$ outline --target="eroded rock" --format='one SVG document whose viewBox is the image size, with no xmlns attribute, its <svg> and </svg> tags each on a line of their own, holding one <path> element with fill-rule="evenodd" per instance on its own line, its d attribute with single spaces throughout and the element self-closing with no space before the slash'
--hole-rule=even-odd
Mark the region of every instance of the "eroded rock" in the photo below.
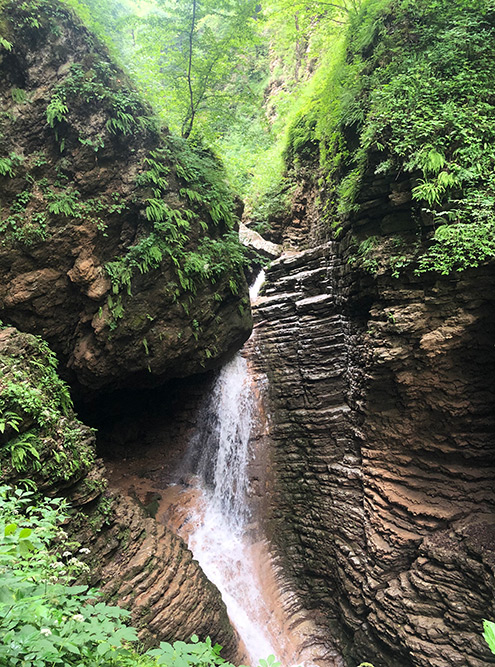
<svg viewBox="0 0 495 667">
<path fill-rule="evenodd" d="M 495 662 L 481 635 L 483 618 L 495 618 L 494 519 L 495 365 L 494 266 L 445 278 L 407 274 L 398 279 L 382 271 L 373 279 L 342 260 L 346 239 L 275 260 L 267 273 L 267 282 L 255 308 L 254 359 L 260 373 L 268 375 L 266 410 L 270 417 L 271 496 L 268 525 L 287 569 L 305 595 L 305 603 L 324 616 L 353 663 L 365 660 L 389 667 L 426 667 L 483 666 Z"/>
</svg>

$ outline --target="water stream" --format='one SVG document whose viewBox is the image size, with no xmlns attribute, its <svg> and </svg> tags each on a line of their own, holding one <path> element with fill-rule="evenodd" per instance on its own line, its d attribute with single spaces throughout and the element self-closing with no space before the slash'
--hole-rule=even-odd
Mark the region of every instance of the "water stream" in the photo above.
<svg viewBox="0 0 495 667">
<path fill-rule="evenodd" d="M 248 478 L 247 472 L 253 401 L 246 360 L 238 353 L 222 370 L 216 382 L 208 408 L 200 415 L 201 426 L 191 445 L 201 447 L 201 453 L 194 470 L 201 495 L 190 521 L 192 529 L 188 536 L 188 544 L 206 575 L 220 590 L 230 618 L 241 638 L 252 664 L 257 664 L 258 659 L 279 652 L 267 627 L 270 623 L 270 612 L 264 601 L 258 576 L 254 569 L 246 529 L 250 516 L 247 500 Z"/>
<path fill-rule="evenodd" d="M 241 647 L 248 663 L 255 667 L 260 659 L 273 655 L 286 667 L 304 662 L 307 667 L 315 664 L 305 651 L 305 645 L 313 643 L 314 638 L 308 639 L 308 628 L 311 624 L 304 615 L 299 614 L 296 620 L 288 618 L 282 607 L 277 573 L 266 542 L 259 538 L 259 530 L 253 530 L 257 517 L 252 517 L 249 505 L 249 463 L 254 454 L 250 451 L 250 435 L 257 405 L 247 361 L 238 352 L 220 371 L 210 395 L 198 413 L 196 431 L 191 439 L 179 473 L 181 480 L 188 480 L 183 491 L 183 500 L 178 501 L 179 515 L 169 517 L 174 528 L 182 535 L 207 576 L 218 588 L 226 605 L 229 616 L 241 639 Z M 255 300 L 264 278 L 263 272 L 255 282 L 250 291 L 251 301 Z"/>
</svg>

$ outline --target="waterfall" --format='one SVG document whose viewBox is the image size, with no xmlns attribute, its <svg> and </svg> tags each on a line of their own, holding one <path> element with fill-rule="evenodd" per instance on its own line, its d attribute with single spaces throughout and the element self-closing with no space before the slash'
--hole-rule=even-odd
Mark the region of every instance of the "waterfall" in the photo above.
<svg viewBox="0 0 495 667">
<path fill-rule="evenodd" d="M 233 532 L 240 532 L 248 516 L 247 499 L 248 478 L 247 473 L 249 439 L 251 430 L 252 408 L 252 394 L 245 360 L 239 353 L 223 367 L 215 384 L 206 410 L 200 413 L 201 425 L 198 429 L 195 438 L 195 446 L 200 446 L 200 453 L 195 472 L 210 488 L 209 507 L 214 511 L 225 516 Z"/>
<path fill-rule="evenodd" d="M 255 400 L 246 360 L 238 352 L 221 370 L 206 402 L 199 411 L 196 430 L 191 440 L 181 471 L 181 476 L 194 475 L 202 497 L 187 520 L 191 527 L 187 532 L 188 545 L 208 578 L 220 590 L 232 623 L 238 632 L 252 665 L 257 665 L 260 658 L 279 653 L 273 642 L 272 615 L 263 597 L 261 581 L 254 567 L 250 544 L 245 534 L 250 516 L 248 500 L 248 464 L 251 457 L 249 446 Z M 255 300 L 265 276 L 262 271 L 250 290 L 251 301 Z"/>
<path fill-rule="evenodd" d="M 249 505 L 249 464 L 253 457 L 250 447 L 251 431 L 257 408 L 256 398 L 247 362 L 241 353 L 237 353 L 220 371 L 209 395 L 198 412 L 196 428 L 179 471 L 181 483 L 188 481 L 183 493 L 189 493 L 194 502 L 183 501 L 188 513 L 179 516 L 179 530 L 208 579 L 217 586 L 226 605 L 229 617 L 241 640 L 241 648 L 252 667 L 256 667 L 260 659 L 273 655 L 285 662 L 285 667 L 302 662 L 309 667 L 314 667 L 313 660 L 300 660 L 308 642 L 308 628 L 313 627 L 299 611 L 290 622 L 282 609 L 276 571 L 266 541 L 252 539 L 257 518 L 251 516 Z M 251 302 L 255 301 L 264 279 L 263 271 L 250 289 Z M 291 607 L 295 610 L 295 596 L 290 592 Z"/>
<path fill-rule="evenodd" d="M 247 498 L 248 482 L 249 439 L 251 427 L 253 398 L 246 361 L 239 353 L 224 366 L 215 383 L 208 406 L 200 412 L 198 431 L 191 446 L 196 447 L 201 444 L 201 433 L 205 434 L 195 471 L 202 491 L 202 502 L 199 509 L 201 516 L 195 518 L 196 526 L 189 535 L 189 546 L 207 576 L 220 590 L 230 618 L 240 637 L 253 664 L 275 652 L 264 626 L 269 613 L 262 596 L 260 583 L 252 565 L 249 547 L 244 535 L 249 515 Z"/>
</svg>

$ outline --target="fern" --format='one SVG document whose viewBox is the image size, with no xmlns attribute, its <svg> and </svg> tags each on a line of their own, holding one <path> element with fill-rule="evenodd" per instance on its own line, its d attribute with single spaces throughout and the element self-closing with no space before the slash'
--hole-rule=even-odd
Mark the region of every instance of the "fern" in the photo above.
<svg viewBox="0 0 495 667">
<path fill-rule="evenodd" d="M 135 121 L 132 115 L 128 113 L 120 111 L 116 111 L 116 117 L 112 117 L 107 121 L 106 126 L 109 131 L 114 134 L 122 133 L 123 135 L 131 134 L 135 128 Z"/>
<path fill-rule="evenodd" d="M 180 196 L 185 197 L 191 202 L 202 204 L 204 201 L 203 197 L 197 192 L 188 188 L 181 188 L 179 192 Z"/>
<path fill-rule="evenodd" d="M 146 216 L 149 221 L 156 222 L 160 222 L 168 218 L 171 210 L 167 204 L 161 200 L 156 198 L 151 198 L 146 200 L 147 205 L 145 211 Z"/>
<path fill-rule="evenodd" d="M 61 193 L 57 193 L 53 192 L 47 193 L 47 199 L 51 200 L 47 207 L 49 212 L 58 215 L 62 215 L 69 217 L 82 218 L 82 207 L 81 202 L 78 201 L 79 193 L 76 191 L 69 191 L 67 190 Z"/>
<path fill-rule="evenodd" d="M 12 466 L 18 471 L 23 471 L 27 469 L 27 465 L 30 461 L 33 469 L 38 471 L 41 467 L 40 456 L 37 448 L 38 438 L 32 433 L 18 435 L 15 439 L 8 443 L 8 448 L 10 453 Z"/>
<path fill-rule="evenodd" d="M 64 118 L 68 112 L 68 108 L 64 100 L 60 96 L 56 94 L 52 98 L 47 108 L 46 113 L 47 121 L 50 127 L 54 128 L 56 122 L 59 123 L 66 119 Z"/>
<path fill-rule="evenodd" d="M 7 50 L 7 51 L 11 51 L 13 46 L 11 42 L 0 36 L 0 46 Z"/>
<path fill-rule="evenodd" d="M 4 158 L 0 158 L 0 175 L 4 176 L 6 175 L 12 178 L 15 176 L 15 168 L 21 164 L 25 160 L 22 156 L 15 153 L 11 152 L 9 156 Z"/>
</svg>

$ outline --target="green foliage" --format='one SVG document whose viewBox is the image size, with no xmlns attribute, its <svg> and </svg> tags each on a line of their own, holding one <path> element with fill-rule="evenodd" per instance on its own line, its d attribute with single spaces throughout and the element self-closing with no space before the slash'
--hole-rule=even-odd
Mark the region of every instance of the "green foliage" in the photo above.
<svg viewBox="0 0 495 667">
<path fill-rule="evenodd" d="M 11 52 L 13 44 L 1 36 L 0 37 L 0 46 L 6 50 Z"/>
<path fill-rule="evenodd" d="M 51 484 L 57 481 L 67 481 L 87 470 L 94 462 L 94 452 L 88 438 L 88 433 L 74 417 L 69 389 L 56 373 L 56 358 L 46 343 L 35 337 L 26 335 L 22 342 L 26 347 L 27 356 L 0 355 L 0 373 L 3 379 L 0 395 L 0 480 L 16 479 L 20 471 L 27 472 L 37 479 L 49 479 Z"/>
<path fill-rule="evenodd" d="M 447 225 L 443 225 L 436 230 L 433 237 L 433 242 L 429 249 L 421 256 L 417 273 L 424 273 L 428 271 L 437 271 L 443 275 L 447 275 L 454 271 L 461 271 L 470 268 L 475 268 L 488 259 L 495 257 L 495 220 L 484 223 L 475 222 L 471 223 L 458 223 Z"/>
<path fill-rule="evenodd" d="M 22 362 L 15 359 L 10 363 L 5 357 L 1 361 L 9 371 L 9 379 L 4 383 L 0 396 L 0 413 L 4 419 L 14 411 L 17 415 L 28 415 L 38 426 L 43 427 L 55 424 L 59 417 L 60 412 L 65 415 L 73 408 L 68 386 L 58 377 L 56 370 L 58 363 L 56 356 L 44 341 L 32 338 L 36 341 L 36 355 Z"/>
<path fill-rule="evenodd" d="M 0 663 L 15 667 L 51 667 L 58 665 L 65 667 L 198 667 L 234 667 L 220 657 L 221 647 L 208 638 L 203 642 L 194 634 L 190 643 L 177 641 L 172 644 L 161 642 L 159 647 L 143 652 L 138 643 L 136 629 L 127 626 L 130 612 L 99 600 L 100 593 L 84 584 L 76 584 L 74 579 L 84 577 L 90 568 L 81 561 L 82 555 L 90 551 L 77 543 L 67 541 L 67 534 L 58 526 L 70 519 L 66 502 L 60 499 L 38 499 L 32 491 L 23 491 L 4 486 L 0 488 L 0 629 L 2 640 L 0 644 Z M 260 662 L 260 667 L 280 667 L 272 655 Z"/>
<path fill-rule="evenodd" d="M 0 500 L 2 520 L 0 526 L 0 629 L 2 636 L 0 647 L 0 663 L 13 666 L 91 665 L 116 664 L 120 657 L 127 658 L 131 652 L 126 648 L 126 642 L 137 640 L 137 632 L 123 624 L 130 612 L 95 601 L 98 593 L 83 585 L 73 585 L 74 576 L 89 569 L 67 549 L 50 548 L 55 538 L 62 539 L 66 535 L 56 527 L 65 518 L 66 506 L 60 499 L 42 500 L 34 504 L 33 492 L 14 491 L 6 487 L 0 487 Z"/>
<path fill-rule="evenodd" d="M 24 104 L 28 102 L 26 91 L 20 88 L 14 87 L 11 90 L 11 95 L 14 102 L 14 103 L 19 104 Z"/>
<path fill-rule="evenodd" d="M 18 432 L 19 430 L 19 424 L 21 423 L 22 419 L 18 414 L 10 410 L 5 410 L 0 417 L 0 432 L 1 434 L 5 433 L 6 429 L 10 428 Z"/>
<path fill-rule="evenodd" d="M 365 174 L 387 175 L 391 179 L 402 173 L 410 173 L 414 181 L 412 194 L 426 216 L 445 227 L 436 229 L 430 250 L 420 260 L 420 271 L 433 270 L 443 273 L 475 266 L 495 254 L 491 240 L 495 195 L 495 116 L 492 92 L 495 85 L 495 74 L 491 65 L 495 51 L 495 24 L 490 0 L 452 3 L 447 0 L 423 0 L 413 3 L 408 0 L 365 0 L 351 13 L 345 41 L 328 33 L 332 48 L 319 71 L 325 71 L 324 84 L 315 87 L 313 103 L 292 123 L 286 155 L 289 165 L 298 168 L 305 162 L 305 150 L 312 154 L 316 145 L 320 146 L 320 165 L 328 191 L 327 203 L 330 216 L 337 220 L 349 217 L 359 210 L 358 198 Z"/>
<path fill-rule="evenodd" d="M 487 620 L 483 620 L 483 628 L 484 630 L 483 635 L 492 653 L 495 654 L 495 623 Z"/>
<path fill-rule="evenodd" d="M 209 132 L 220 125 L 227 112 L 230 118 L 235 112 L 233 105 L 228 104 L 232 89 L 245 98 L 250 90 L 240 84 L 245 81 L 246 67 L 245 54 L 255 45 L 256 3 L 251 1 L 225 0 L 220 7 L 210 0 L 191 0 L 178 4 L 165 0 L 159 0 L 143 15 L 129 16 L 121 39 L 128 40 L 128 56 L 132 57 L 132 70 L 160 112 L 166 110 L 166 120 L 176 132 L 187 138 L 196 126 L 200 126 L 202 132 Z M 128 39 L 132 29 L 132 41 Z"/>
<path fill-rule="evenodd" d="M 59 91 L 51 100 L 47 108 L 46 113 L 47 121 L 50 127 L 54 128 L 56 123 L 60 123 L 65 119 L 68 112 L 68 108 L 65 102 L 62 97 L 61 93 Z"/>
<path fill-rule="evenodd" d="M 16 174 L 16 168 L 23 163 L 24 159 L 23 156 L 19 155 L 12 151 L 8 157 L 0 158 L 0 176 L 8 176 L 12 179 Z"/>
<path fill-rule="evenodd" d="M 143 162 L 144 170 L 138 175 L 136 183 L 144 194 L 144 213 L 152 228 L 150 233 L 131 246 L 123 257 L 108 262 L 105 267 L 112 284 L 112 295 L 107 299 L 112 318 L 109 327 L 114 328 L 125 312 L 123 297 L 132 295 L 132 278 L 158 268 L 167 258 L 176 275 L 177 287 L 175 298 L 182 292 L 195 294 L 199 286 L 207 280 L 214 284 L 229 275 L 231 292 L 237 295 L 242 277 L 242 267 L 248 263 L 244 247 L 240 243 L 236 232 L 228 231 L 234 223 L 232 194 L 225 181 L 225 174 L 219 162 L 209 150 L 178 137 L 168 136 L 164 148 L 151 151 Z M 173 169 L 182 186 L 179 191 L 182 200 L 179 205 L 167 203 L 168 182 L 166 178 Z M 199 227 L 204 236 L 198 240 L 196 248 L 191 247 L 190 240 L 192 225 Z M 221 235 L 214 231 L 219 226 Z"/>
<path fill-rule="evenodd" d="M 72 65 L 69 76 L 60 84 L 56 87 L 47 108 L 46 114 L 48 123 L 55 131 L 55 137 L 60 143 L 61 151 L 64 151 L 65 143 L 61 136 L 62 124 L 70 122 L 71 107 L 82 105 L 98 105 L 104 109 L 109 117 L 106 122 L 106 128 L 111 135 L 129 135 L 141 130 L 147 130 L 156 131 L 155 121 L 149 115 L 137 93 L 122 85 L 121 76 L 109 62 L 101 60 L 88 70 L 78 63 Z M 92 137 L 79 136 L 79 142 L 91 146 L 96 153 L 105 144 L 101 137 L 95 142 Z"/>
<path fill-rule="evenodd" d="M 37 181 L 34 176 L 38 168 L 44 166 L 47 162 L 45 156 L 41 154 L 33 157 L 31 161 L 31 168 L 26 175 L 26 189 L 19 193 L 10 207 L 9 214 L 0 223 L 0 232 L 4 233 L 3 243 L 12 240 L 28 247 L 38 242 L 45 241 L 49 238 L 49 229 L 50 215 L 59 215 L 74 219 L 84 219 L 93 223 L 99 231 L 104 232 L 106 228 L 106 218 L 111 215 L 120 214 L 126 209 L 126 205 L 121 195 L 117 192 L 109 193 L 103 198 L 89 198 L 83 201 L 79 191 L 73 187 L 66 185 L 66 176 L 58 169 L 58 177 L 52 187 L 47 179 Z"/>
<path fill-rule="evenodd" d="M 30 466 L 34 471 L 39 470 L 41 466 L 39 450 L 40 449 L 38 439 L 33 432 L 20 434 L 8 443 L 7 448 L 10 453 L 12 466 L 17 472 L 26 471 Z"/>
</svg>

